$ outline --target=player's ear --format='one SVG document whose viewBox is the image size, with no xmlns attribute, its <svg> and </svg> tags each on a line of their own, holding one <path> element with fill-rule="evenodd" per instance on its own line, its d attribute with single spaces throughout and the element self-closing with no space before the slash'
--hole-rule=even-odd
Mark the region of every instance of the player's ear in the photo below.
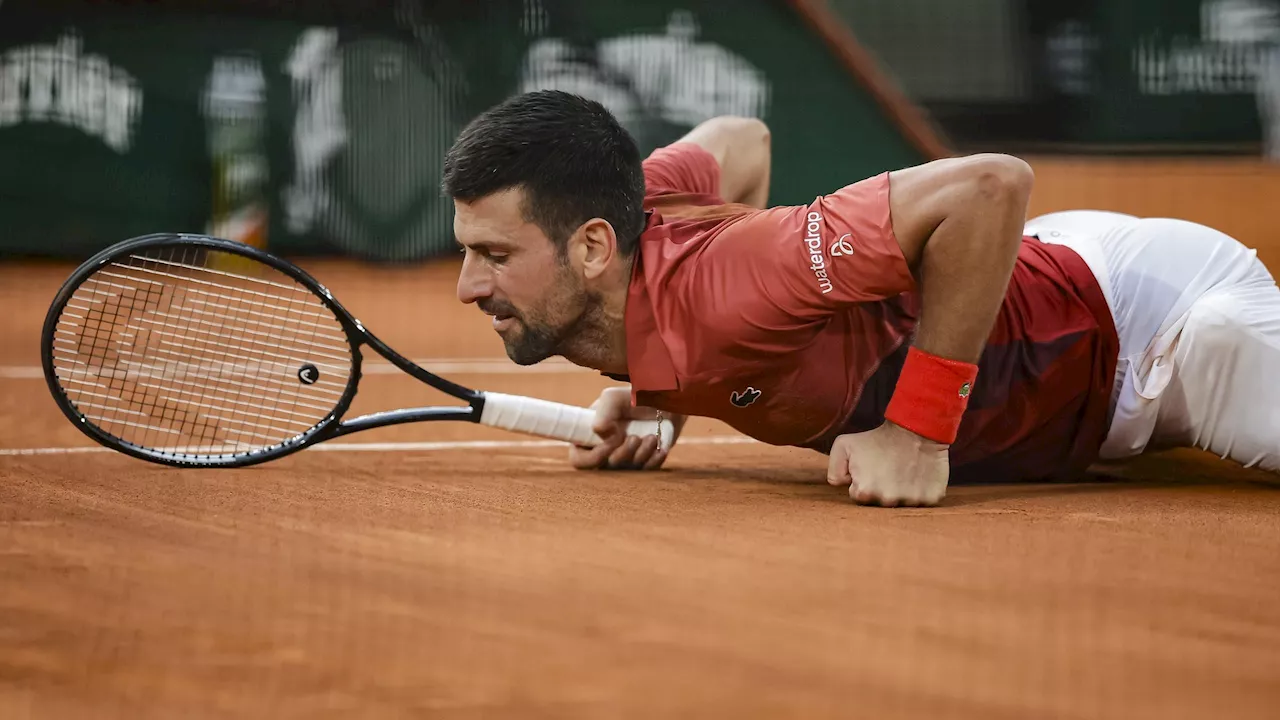
<svg viewBox="0 0 1280 720">
<path fill-rule="evenodd" d="M 579 260 L 584 276 L 590 280 L 604 273 L 618 252 L 617 239 L 611 224 L 600 218 L 593 218 L 582 225 L 571 239 L 571 255 Z"/>
</svg>

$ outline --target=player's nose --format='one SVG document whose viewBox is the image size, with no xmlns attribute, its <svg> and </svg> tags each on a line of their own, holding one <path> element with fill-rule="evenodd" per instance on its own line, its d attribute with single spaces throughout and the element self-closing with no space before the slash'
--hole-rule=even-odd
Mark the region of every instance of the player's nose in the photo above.
<svg viewBox="0 0 1280 720">
<path fill-rule="evenodd" d="M 473 262 L 469 253 L 464 258 L 457 285 L 457 297 L 463 304 L 471 304 L 492 294 L 492 278 L 483 268 L 477 267 L 478 263 Z"/>
</svg>

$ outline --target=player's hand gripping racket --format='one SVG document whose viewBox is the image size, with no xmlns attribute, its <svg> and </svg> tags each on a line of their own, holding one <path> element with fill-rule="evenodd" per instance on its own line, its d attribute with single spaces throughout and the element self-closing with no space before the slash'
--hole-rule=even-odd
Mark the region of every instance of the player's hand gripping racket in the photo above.
<svg viewBox="0 0 1280 720">
<path fill-rule="evenodd" d="M 521 433 L 590 446 L 602 441 L 592 430 L 593 410 L 531 398 L 474 390 L 443 379 L 403 357 L 368 332 L 320 283 L 291 263 L 242 243 L 198 235 L 160 234 L 126 240 L 104 250 L 81 265 L 60 289 L 47 315 L 42 335 L 42 362 L 50 391 L 67 417 L 88 436 L 107 447 L 146 460 L 177 466 L 243 466 L 275 459 L 320 442 L 362 430 L 402 423 L 445 420 L 468 421 Z M 362 348 L 367 346 L 411 376 L 465 402 L 465 406 L 424 407 L 386 411 L 343 420 L 361 380 Z M 670 448 L 673 430 L 669 421 L 632 421 L 626 431 L 633 435 L 659 435 L 662 448 Z"/>
</svg>

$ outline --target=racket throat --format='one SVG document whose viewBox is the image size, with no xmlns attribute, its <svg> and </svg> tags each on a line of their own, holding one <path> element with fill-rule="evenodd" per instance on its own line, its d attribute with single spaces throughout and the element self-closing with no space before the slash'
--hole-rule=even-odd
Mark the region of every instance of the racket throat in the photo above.
<svg viewBox="0 0 1280 720">
<path fill-rule="evenodd" d="M 478 412 L 475 406 L 467 407 L 426 407 L 402 409 L 372 413 L 356 417 L 336 425 L 332 431 L 326 434 L 326 438 L 337 437 L 375 428 L 404 424 L 433 421 L 464 421 L 477 422 Z"/>
</svg>

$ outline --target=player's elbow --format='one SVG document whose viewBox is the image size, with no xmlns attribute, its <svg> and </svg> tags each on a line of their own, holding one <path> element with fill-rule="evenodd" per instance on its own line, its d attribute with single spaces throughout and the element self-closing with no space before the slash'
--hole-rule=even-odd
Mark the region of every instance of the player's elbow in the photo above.
<svg viewBox="0 0 1280 720">
<path fill-rule="evenodd" d="M 737 200 L 763 209 L 767 199 L 772 162 L 771 135 L 768 125 L 757 118 L 740 118 L 741 124 L 739 145 L 748 167 L 743 170 L 743 187 Z"/>
<path fill-rule="evenodd" d="M 769 127 L 764 121 L 757 118 L 737 118 L 741 122 L 742 132 L 749 143 L 767 148 L 771 145 L 771 133 Z"/>
<path fill-rule="evenodd" d="M 1021 159 L 1008 155 L 991 153 L 971 156 L 967 162 L 966 182 L 973 199 L 977 199 L 982 206 L 1025 207 L 1030 197 L 1034 182 L 1034 173 L 1030 165 Z"/>
<path fill-rule="evenodd" d="M 709 128 L 733 138 L 735 145 L 768 144 L 771 138 L 770 130 L 767 124 L 758 118 L 732 115 L 721 115 L 706 121 L 705 125 Z"/>
<path fill-rule="evenodd" d="M 686 137 L 700 144 L 712 153 L 721 169 L 720 193 L 725 201 L 763 207 L 767 200 L 769 179 L 771 172 L 771 133 L 767 124 L 758 118 L 727 115 L 716 117 L 703 123 Z"/>
<path fill-rule="evenodd" d="M 967 192 L 962 193 L 961 202 L 970 213 L 990 214 L 1014 218 L 1019 225 L 1024 222 L 1034 181 L 1034 173 L 1029 164 L 1019 158 L 998 154 L 989 154 L 974 157 L 966 177 Z M 980 242 L 992 250 L 1004 254 L 1016 254 L 1021 244 L 1021 233 L 1000 233 L 994 236 L 983 238 Z"/>
<path fill-rule="evenodd" d="M 978 223 L 989 225 L 999 219 L 1003 220 L 1003 227 L 1022 226 L 1025 222 L 1034 176 L 1031 168 L 1026 162 L 1009 155 L 987 153 L 939 160 L 890 172 L 890 207 L 895 232 L 910 264 L 914 266 L 929 240 L 941 226 L 962 227 Z M 1016 253 L 1021 243 L 1021 232 L 973 233 L 960 231 L 960 241 L 981 244 L 984 252 Z"/>
<path fill-rule="evenodd" d="M 753 161 L 752 170 L 758 174 L 767 171 L 771 158 L 771 133 L 767 124 L 762 119 L 741 117 L 734 120 L 738 123 L 737 132 L 738 139 L 736 146 L 745 150 Z"/>
<path fill-rule="evenodd" d="M 754 178 L 767 171 L 771 161 L 771 133 L 767 123 L 757 118 L 733 116 L 722 116 L 716 119 L 721 123 L 726 141 L 726 156 L 722 164 L 730 166 L 731 171 Z"/>
<path fill-rule="evenodd" d="M 702 122 L 681 139 L 700 145 L 709 151 L 723 167 L 728 162 L 739 162 L 742 157 L 758 158 L 763 151 L 766 155 L 772 141 L 770 131 L 766 123 L 756 118 L 731 115 L 720 115 Z"/>
<path fill-rule="evenodd" d="M 992 153 L 984 153 L 940 160 L 891 172 L 891 201 L 898 205 L 895 211 L 917 224 L 931 228 L 949 217 L 1004 211 L 1025 211 L 1034 181 L 1034 174 L 1029 164 L 1014 156 Z"/>
</svg>

